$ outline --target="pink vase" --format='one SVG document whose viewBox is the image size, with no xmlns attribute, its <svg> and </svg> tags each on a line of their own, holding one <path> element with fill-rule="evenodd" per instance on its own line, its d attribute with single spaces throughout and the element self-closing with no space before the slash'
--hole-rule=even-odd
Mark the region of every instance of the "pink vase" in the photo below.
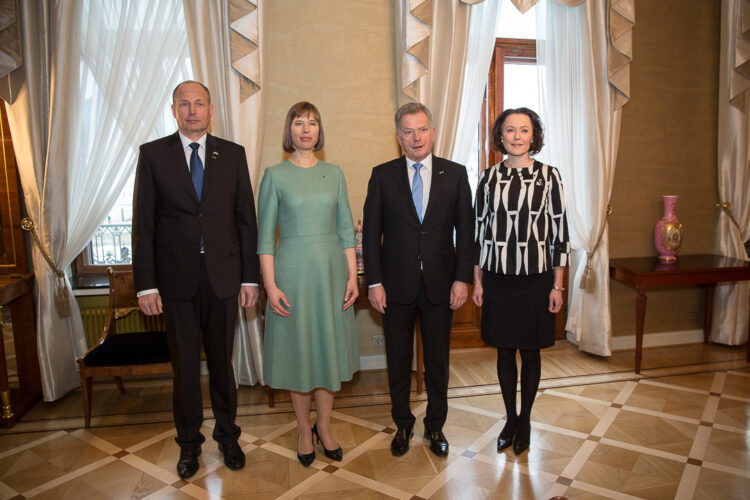
<svg viewBox="0 0 750 500">
<path fill-rule="evenodd" d="M 659 255 L 659 260 L 667 262 L 673 262 L 677 260 L 677 255 L 681 246 L 683 230 L 681 224 L 675 214 L 676 205 L 678 200 L 678 196 L 666 196 L 662 196 L 664 208 L 664 216 L 656 223 L 654 231 L 654 242 Z"/>
</svg>

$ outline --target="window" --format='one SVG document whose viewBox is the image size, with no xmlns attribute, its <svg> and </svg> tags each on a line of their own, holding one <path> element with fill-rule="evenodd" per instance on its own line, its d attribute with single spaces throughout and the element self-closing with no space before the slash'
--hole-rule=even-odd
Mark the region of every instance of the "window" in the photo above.
<svg viewBox="0 0 750 500">
<path fill-rule="evenodd" d="M 502 160 L 502 155 L 491 149 L 491 128 L 496 117 L 505 109 L 526 106 L 539 113 L 538 76 L 536 62 L 536 6 L 521 14 L 509 0 L 502 0 L 496 43 L 489 73 L 482 114 L 477 129 L 474 142 L 475 146 L 467 165 L 469 176 L 473 192 L 481 171 Z"/>
<path fill-rule="evenodd" d="M 131 174 L 109 213 L 96 230 L 90 242 L 73 263 L 73 270 L 75 275 L 105 275 L 107 267 L 126 268 L 131 265 L 132 253 L 131 237 L 132 233 L 132 210 L 133 192 L 135 177 L 135 165 L 133 165 Z M 170 108 L 166 104 L 156 124 L 151 139 L 155 139 L 170 134 L 176 130 L 176 124 Z M 183 66 L 178 82 L 192 78 L 192 70 L 189 57 Z"/>
<path fill-rule="evenodd" d="M 72 269 L 79 285 L 89 284 L 88 276 L 103 276 L 108 266 L 124 268 L 131 266 L 132 252 L 132 201 L 135 176 L 135 163 L 131 154 L 125 161 L 129 164 L 130 175 L 111 210 L 95 231 L 90 242 L 73 263 Z M 81 115 L 85 123 L 93 124 L 80 138 L 82 151 L 90 151 L 99 133 L 95 126 L 106 103 L 104 96 L 107 88 L 112 88 L 110 74 L 95 63 L 94 49 L 84 48 L 81 55 L 82 96 L 81 103 Z M 102 44 L 119 43 L 118 32 L 124 29 L 136 34 L 142 33 L 159 40 L 159 35 L 174 32 L 174 23 L 158 22 L 153 19 L 156 14 L 171 11 L 178 25 L 184 25 L 181 8 L 175 10 L 169 1 L 165 1 L 155 4 L 141 4 L 142 10 L 137 13 L 140 23 L 129 22 L 126 26 L 117 26 L 117 22 L 124 23 L 128 21 L 120 16 L 118 4 L 113 3 L 103 16 L 109 28 L 98 42 Z M 178 82 L 193 78 L 192 67 L 186 40 L 169 53 L 157 56 L 163 67 L 164 85 L 174 85 Z M 164 102 L 149 128 L 151 132 L 147 141 L 173 133 L 176 127 L 168 102 Z M 142 62 L 135 54 L 135 45 L 125 43 L 119 60 L 135 69 L 130 74 L 137 74 L 148 69 L 139 67 Z M 117 122 L 114 133 L 119 133 L 128 125 Z M 84 9 L 84 23 L 88 22 L 89 9 Z M 137 155 L 138 144 L 132 144 L 133 154 Z M 134 52 L 128 54 L 127 46 Z M 95 279 L 91 284 L 99 282 Z"/>
</svg>

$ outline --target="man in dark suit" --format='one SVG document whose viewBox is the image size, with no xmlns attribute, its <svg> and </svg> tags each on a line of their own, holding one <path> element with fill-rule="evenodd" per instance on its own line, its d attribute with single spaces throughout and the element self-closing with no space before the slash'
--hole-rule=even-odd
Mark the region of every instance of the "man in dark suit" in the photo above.
<svg viewBox="0 0 750 500">
<path fill-rule="evenodd" d="M 435 132 L 430 111 L 423 104 L 409 103 L 398 109 L 395 118 L 398 141 L 406 155 L 373 168 L 364 208 L 363 237 L 363 254 L 370 302 L 383 316 L 389 384 L 392 403 L 392 416 L 398 429 L 391 443 L 391 453 L 399 457 L 408 451 L 415 420 L 409 400 L 413 351 L 413 335 L 417 314 L 420 319 L 428 403 L 424 424 L 431 451 L 438 456 L 448 455 L 448 442 L 442 430 L 447 414 L 447 391 L 449 375 L 449 341 L 453 312 L 464 304 L 472 277 L 473 217 L 467 173 L 462 165 L 431 155 Z"/>
<path fill-rule="evenodd" d="M 254 306 L 258 296 L 259 265 L 257 255 L 257 230 L 253 195 L 244 148 L 237 144 L 206 134 L 213 112 L 208 89 L 198 82 L 186 81 L 174 89 L 172 109 L 178 126 L 178 133 L 141 145 L 134 192 L 133 241 L 133 271 L 140 309 L 147 315 L 165 313 L 168 342 L 174 368 L 173 408 L 180 454 L 176 469 L 183 480 L 195 474 L 204 437 L 200 431 L 203 419 L 200 380 L 200 355 L 202 338 L 210 377 L 210 397 L 216 422 L 213 433 L 228 467 L 235 470 L 244 467 L 245 455 L 237 443 L 241 430 L 236 424 L 236 387 L 231 361 L 238 302 L 244 307 Z"/>
</svg>

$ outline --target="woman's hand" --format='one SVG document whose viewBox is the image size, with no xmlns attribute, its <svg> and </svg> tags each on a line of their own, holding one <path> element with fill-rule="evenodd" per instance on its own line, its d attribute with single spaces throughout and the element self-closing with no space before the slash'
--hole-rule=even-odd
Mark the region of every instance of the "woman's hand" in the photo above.
<svg viewBox="0 0 750 500">
<path fill-rule="evenodd" d="M 554 289 L 552 289 L 549 296 L 549 306 L 548 311 L 554 314 L 558 313 L 561 309 L 563 304 L 563 298 L 562 291 Z"/>
<path fill-rule="evenodd" d="M 290 314 L 290 305 L 283 291 L 275 286 L 271 288 L 267 288 L 268 305 L 273 312 L 278 315 L 284 317 L 288 317 Z"/>
<path fill-rule="evenodd" d="M 483 303 L 483 288 L 481 282 L 477 282 L 476 279 L 473 287 L 472 300 L 477 307 L 481 307 Z"/>
<path fill-rule="evenodd" d="M 477 307 L 481 307 L 483 303 L 483 288 L 482 284 L 483 276 L 483 271 L 480 267 L 475 265 L 474 268 L 474 274 L 473 285 L 472 300 Z"/>
<path fill-rule="evenodd" d="M 348 278 L 345 296 L 345 301 L 342 310 L 348 309 L 356 300 L 359 295 L 359 290 L 356 276 L 353 278 Z"/>
</svg>

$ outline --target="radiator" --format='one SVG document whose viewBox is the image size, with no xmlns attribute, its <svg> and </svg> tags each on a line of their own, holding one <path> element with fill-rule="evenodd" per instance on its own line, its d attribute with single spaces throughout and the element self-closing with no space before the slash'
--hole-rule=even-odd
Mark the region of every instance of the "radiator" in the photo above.
<svg viewBox="0 0 750 500">
<path fill-rule="evenodd" d="M 103 330 L 107 319 L 108 307 L 88 307 L 81 309 L 81 316 L 88 346 L 90 347 L 96 344 L 101 336 Z M 160 331 L 165 329 L 162 316 L 153 317 L 145 317 L 143 314 L 136 310 L 116 320 L 116 329 L 117 333 L 123 333 L 146 330 Z"/>
</svg>

